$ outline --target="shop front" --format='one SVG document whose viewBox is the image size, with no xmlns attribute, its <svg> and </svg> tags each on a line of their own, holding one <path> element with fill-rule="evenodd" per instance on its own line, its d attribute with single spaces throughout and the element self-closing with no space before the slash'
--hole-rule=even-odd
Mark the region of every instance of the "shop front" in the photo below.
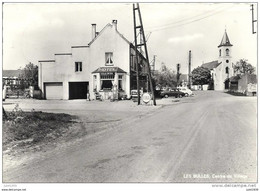
<svg viewBox="0 0 260 191">
<path fill-rule="evenodd" d="M 94 92 L 96 96 L 100 97 L 103 99 L 117 99 L 124 98 L 126 95 L 126 91 L 125 93 L 126 87 L 126 72 L 121 69 L 122 68 L 116 67 L 101 67 L 92 72 L 93 86 L 93 92 Z"/>
</svg>

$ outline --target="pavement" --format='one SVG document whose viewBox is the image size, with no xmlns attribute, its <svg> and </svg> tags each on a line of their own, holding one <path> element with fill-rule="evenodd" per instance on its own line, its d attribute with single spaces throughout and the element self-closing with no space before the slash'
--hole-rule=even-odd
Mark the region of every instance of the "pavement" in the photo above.
<svg viewBox="0 0 260 191">
<path fill-rule="evenodd" d="M 3 183 L 41 182 L 79 183 L 88 182 L 205 182 L 215 183 L 220 182 L 257 182 L 257 97 L 237 97 L 225 93 L 213 91 L 196 92 L 195 97 L 184 98 L 179 101 L 173 99 L 161 100 L 169 103 L 156 106 L 137 106 L 129 101 L 114 103 L 97 103 L 90 107 L 90 103 L 72 100 L 73 104 L 63 104 L 67 101 L 55 102 L 49 104 L 37 102 L 35 109 L 40 109 L 40 105 L 47 107 L 46 111 L 57 111 L 65 107 L 71 112 L 81 114 L 85 109 L 78 111 L 76 107 L 88 108 L 90 112 L 100 105 L 101 110 L 105 112 L 117 111 L 113 116 L 121 115 L 125 120 L 130 113 L 134 120 L 122 121 L 108 131 L 84 137 L 79 141 L 72 144 L 45 152 L 12 166 L 8 166 L 9 161 L 3 161 Z M 26 103 L 20 103 L 21 109 L 31 109 L 26 107 Z M 9 104 L 3 106 L 8 110 Z"/>
</svg>

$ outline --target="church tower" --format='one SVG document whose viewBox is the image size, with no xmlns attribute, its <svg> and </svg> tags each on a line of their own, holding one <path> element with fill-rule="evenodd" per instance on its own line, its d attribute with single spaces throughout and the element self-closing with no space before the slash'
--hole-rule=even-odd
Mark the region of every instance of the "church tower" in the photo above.
<svg viewBox="0 0 260 191">
<path fill-rule="evenodd" d="M 233 45 L 231 44 L 227 34 L 226 29 L 223 36 L 223 37 L 219 46 L 218 45 L 219 56 L 218 60 L 219 66 L 216 72 L 216 74 L 218 77 L 218 84 L 216 88 L 216 90 L 224 90 L 229 88 L 229 81 L 228 79 L 232 76 L 233 76 L 234 71 L 233 73 L 232 54 L 232 47 Z"/>
</svg>

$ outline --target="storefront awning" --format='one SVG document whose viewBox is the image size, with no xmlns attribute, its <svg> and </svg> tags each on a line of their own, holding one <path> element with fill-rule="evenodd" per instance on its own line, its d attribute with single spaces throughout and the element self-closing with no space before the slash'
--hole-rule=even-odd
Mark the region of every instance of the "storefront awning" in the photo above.
<svg viewBox="0 0 260 191">
<path fill-rule="evenodd" d="M 118 67 L 99 67 L 99 68 L 92 72 L 93 73 L 112 73 L 110 72 L 119 73 L 127 73 L 125 71 Z"/>
</svg>

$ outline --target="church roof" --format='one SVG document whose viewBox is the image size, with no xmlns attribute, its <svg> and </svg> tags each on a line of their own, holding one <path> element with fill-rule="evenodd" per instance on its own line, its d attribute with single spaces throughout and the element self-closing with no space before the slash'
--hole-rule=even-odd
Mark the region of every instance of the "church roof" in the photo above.
<svg viewBox="0 0 260 191">
<path fill-rule="evenodd" d="M 209 70 L 213 70 L 211 69 L 215 68 L 221 64 L 221 62 L 220 64 L 217 60 L 215 61 L 214 61 L 202 64 L 201 67 L 208 68 Z"/>
<path fill-rule="evenodd" d="M 227 34 L 226 29 L 225 32 L 223 36 L 222 40 L 219 46 L 218 47 L 218 48 L 222 46 L 233 46 L 230 42 L 230 41 Z"/>
</svg>

